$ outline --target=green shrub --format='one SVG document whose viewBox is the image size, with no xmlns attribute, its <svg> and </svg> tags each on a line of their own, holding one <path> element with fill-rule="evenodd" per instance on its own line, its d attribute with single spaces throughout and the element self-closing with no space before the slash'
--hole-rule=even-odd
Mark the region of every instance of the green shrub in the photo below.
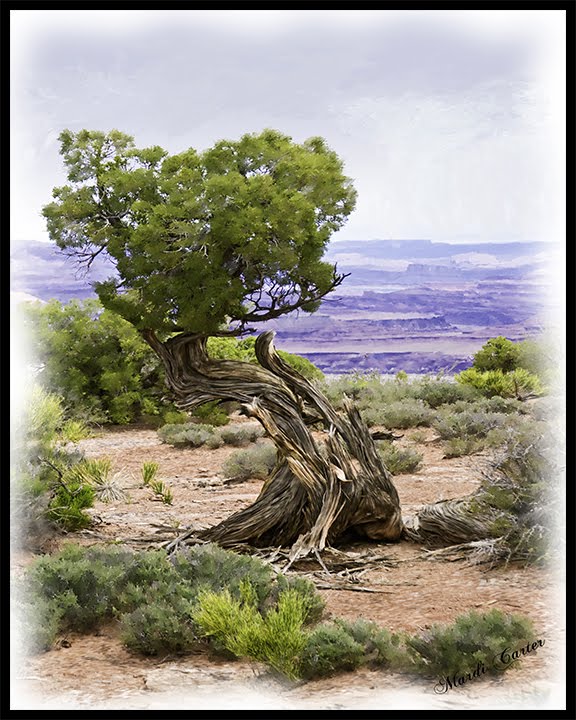
<svg viewBox="0 0 576 720">
<path fill-rule="evenodd" d="M 25 308 L 27 325 L 33 344 L 33 354 L 40 367 L 38 376 L 40 384 L 46 389 L 62 396 L 69 411 L 74 417 L 88 422 L 125 424 L 136 421 L 145 415 L 160 416 L 166 411 L 174 411 L 174 406 L 164 399 L 163 372 L 160 361 L 132 325 L 115 313 L 103 309 L 98 300 L 91 299 L 83 301 L 73 300 L 66 304 L 53 300 L 43 305 L 30 304 Z"/>
<path fill-rule="evenodd" d="M 364 647 L 365 661 L 377 666 L 385 666 L 397 670 L 411 668 L 411 660 L 404 645 L 404 638 L 402 634 L 392 633 L 386 629 L 379 626 L 374 622 L 361 619 L 352 622 L 338 618 L 333 622 L 343 629 L 357 642 Z"/>
<path fill-rule="evenodd" d="M 278 354 L 284 361 L 305 378 L 311 381 L 322 381 L 324 378 L 324 373 L 310 361 L 307 358 L 281 350 L 278 350 Z"/>
<path fill-rule="evenodd" d="M 148 599 L 131 612 L 125 613 L 121 619 L 121 640 L 130 650 L 151 656 L 169 654 L 185 654 L 198 649 L 201 645 L 196 626 L 192 619 L 192 615 L 195 605 L 193 595 L 184 583 L 168 586 L 154 582 L 147 590 Z"/>
<path fill-rule="evenodd" d="M 212 426 L 223 426 L 228 424 L 230 420 L 228 414 L 217 401 L 213 401 L 204 404 L 196 408 L 193 412 L 193 416 L 197 418 L 204 424 Z"/>
<path fill-rule="evenodd" d="M 217 449 L 221 447 L 225 444 L 223 439 L 220 433 L 214 433 L 205 440 L 204 445 L 210 449 Z"/>
<path fill-rule="evenodd" d="M 492 429 L 500 427 L 510 422 L 508 416 L 502 413 L 488 413 L 469 411 L 465 411 L 454 414 L 453 415 L 449 409 L 440 411 L 433 423 L 433 427 L 439 435 L 442 440 L 449 440 L 455 438 L 465 438 L 470 437 L 485 438 Z"/>
<path fill-rule="evenodd" d="M 522 416 L 512 416 L 507 423 L 490 430 L 486 436 L 486 444 L 492 447 L 500 447 L 519 443 L 526 445 L 531 443 L 538 444 L 539 440 L 546 431 L 548 426 L 545 422 L 531 419 L 533 418 Z"/>
<path fill-rule="evenodd" d="M 481 397 L 471 402 L 465 401 L 457 401 L 448 405 L 440 406 L 440 411 L 450 412 L 452 414 L 463 412 L 488 413 L 501 413 L 509 415 L 526 414 L 530 412 L 526 404 L 514 398 L 504 398 L 497 395 L 489 398 L 485 397 Z"/>
<path fill-rule="evenodd" d="M 59 484 L 55 486 L 46 513 L 46 517 L 57 525 L 68 531 L 76 531 L 88 527 L 92 522 L 92 518 L 84 510 L 93 507 L 96 493 L 93 487 L 84 481 L 82 474 L 76 474 L 73 469 L 63 476 Z"/>
<path fill-rule="evenodd" d="M 450 459 L 474 454 L 483 450 L 485 446 L 484 441 L 474 437 L 456 437 L 448 440 L 444 443 L 444 457 Z"/>
<path fill-rule="evenodd" d="M 273 587 L 264 604 L 264 608 L 277 604 L 279 595 L 282 592 L 289 589 L 294 591 L 305 598 L 306 611 L 305 624 L 314 624 L 320 620 L 325 610 L 325 602 L 320 594 L 319 595 L 313 582 L 305 578 L 294 576 L 277 575 L 276 579 L 276 583 Z"/>
<path fill-rule="evenodd" d="M 248 445 L 264 435 L 264 429 L 257 423 L 242 423 L 219 428 L 215 428 L 209 425 L 190 423 L 174 424 L 165 425 L 158 430 L 158 435 L 163 442 L 176 446 L 186 446 L 197 447 L 205 445 L 213 449 L 220 447 L 224 444 L 239 446 Z"/>
<path fill-rule="evenodd" d="M 299 672 L 300 676 L 306 679 L 329 676 L 338 672 L 354 670 L 365 662 L 365 650 L 363 645 L 358 642 L 341 626 L 337 624 L 325 624 L 314 628 L 308 637 L 300 659 Z"/>
<path fill-rule="evenodd" d="M 413 663 L 405 648 L 403 636 L 391 633 L 373 622 L 360 619 L 353 622 L 337 618 L 332 622 L 318 626 L 310 633 L 301 659 L 300 672 L 303 678 L 309 679 L 331 675 L 344 671 L 352 670 L 366 664 L 390 668 L 394 670 L 411 670 Z"/>
<path fill-rule="evenodd" d="M 276 462 L 276 450 L 275 446 L 268 442 L 260 442 L 255 447 L 245 450 L 241 450 L 233 453 L 225 462 L 223 466 L 223 472 L 225 477 L 236 480 L 246 480 L 251 478 L 260 479 L 266 479 L 274 467 Z"/>
<path fill-rule="evenodd" d="M 30 569 L 28 575 L 28 584 L 30 595 L 52 603 L 61 610 L 60 620 L 63 629 L 79 631 L 86 631 L 94 628 L 104 619 L 112 616 L 116 597 L 124 575 L 123 561 L 126 556 L 122 551 L 96 552 L 73 545 L 68 545 L 57 554 L 40 558 Z"/>
<path fill-rule="evenodd" d="M 306 616 L 306 599 L 293 589 L 287 589 L 280 594 L 277 605 L 262 616 L 257 608 L 257 595 L 249 582 L 243 580 L 240 588 L 241 600 L 232 597 L 228 589 L 218 594 L 208 590 L 201 592 L 198 599 L 198 605 L 193 615 L 194 620 L 207 636 L 213 636 L 217 642 L 238 657 L 248 657 L 268 664 L 277 671 L 292 679 L 298 678 L 299 657 L 306 643 L 306 635 L 302 629 Z"/>
<path fill-rule="evenodd" d="M 251 424 L 246 423 L 221 429 L 219 434 L 224 443 L 235 446 L 244 446 L 256 441 L 264 435 L 264 430 L 261 425 L 257 423 Z"/>
<path fill-rule="evenodd" d="M 505 373 L 501 370 L 480 371 L 473 367 L 463 371 L 455 376 L 457 381 L 463 385 L 468 385 L 475 388 L 484 395 L 488 397 L 499 396 L 506 398 L 521 398 L 533 394 L 541 394 L 543 390 L 538 377 L 521 368 Z"/>
<path fill-rule="evenodd" d="M 70 448 L 71 441 L 84 433 L 84 426 L 66 421 L 62 398 L 47 392 L 38 386 L 33 386 L 26 399 L 24 410 L 15 429 L 11 471 L 11 513 L 22 534 L 20 541 L 29 542 L 43 532 L 46 521 L 68 531 L 72 531 L 86 527 L 93 521 L 85 510 L 93 506 L 95 494 L 95 486 L 89 472 L 92 463 L 83 459 L 81 454 Z"/>
<path fill-rule="evenodd" d="M 167 424 L 158 429 L 157 433 L 159 437 L 163 442 L 176 446 L 184 446 L 199 447 L 208 441 L 215 433 L 215 429 L 209 425 L 190 423 L 180 423 L 176 424 Z"/>
<path fill-rule="evenodd" d="M 39 596 L 32 598 L 23 598 L 20 604 L 21 622 L 19 641 L 23 644 L 26 653 L 35 654 L 49 650 L 55 642 L 62 625 L 62 618 L 65 612 L 65 605 Z"/>
<path fill-rule="evenodd" d="M 423 459 L 422 453 L 410 448 L 402 448 L 395 445 L 389 441 L 378 442 L 378 451 L 387 469 L 394 475 L 418 472 L 421 466 Z"/>
<path fill-rule="evenodd" d="M 225 550 L 214 544 L 207 544 L 187 548 L 176 554 L 170 556 L 170 560 L 180 578 L 199 587 L 217 592 L 227 589 L 236 599 L 240 598 L 240 588 L 243 580 L 249 580 L 251 585 L 255 592 L 262 607 L 268 597 L 274 592 L 275 574 L 270 565 L 250 556 L 242 555 Z"/>
<path fill-rule="evenodd" d="M 419 669 L 429 675 L 441 678 L 466 675 L 477 669 L 479 663 L 483 664 L 487 672 L 500 672 L 510 666 L 498 660 L 505 649 L 516 650 L 535 640 L 535 632 L 531 621 L 527 618 L 515 615 L 506 615 L 498 610 L 493 610 L 484 614 L 472 611 L 457 618 L 453 624 L 448 626 L 435 625 L 420 636 L 408 639 L 408 645 L 415 653 L 416 664 Z"/>
<path fill-rule="evenodd" d="M 443 405 L 450 405 L 459 401 L 472 401 L 478 397 L 478 392 L 473 388 L 462 385 L 450 380 L 426 377 L 413 382 L 409 385 L 411 396 L 414 399 L 423 401 L 429 407 L 435 409 Z"/>
<path fill-rule="evenodd" d="M 507 373 L 519 368 L 520 352 L 517 344 L 510 340 L 502 336 L 489 339 L 474 356 L 473 367 L 477 370 L 482 372 L 489 371 L 499 371 Z"/>
<path fill-rule="evenodd" d="M 362 410 L 361 414 L 368 426 L 378 425 L 382 425 L 390 429 L 403 429 L 421 426 L 429 426 L 434 417 L 434 413 L 422 400 L 410 398 L 393 402 L 389 404 L 378 407 L 372 407 Z"/>
</svg>

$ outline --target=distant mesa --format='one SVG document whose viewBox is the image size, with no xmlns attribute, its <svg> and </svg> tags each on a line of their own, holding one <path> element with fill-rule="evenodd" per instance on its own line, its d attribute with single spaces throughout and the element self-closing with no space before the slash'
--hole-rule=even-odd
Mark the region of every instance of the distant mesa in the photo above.
<svg viewBox="0 0 576 720">
<path fill-rule="evenodd" d="M 341 373 L 374 369 L 386 373 L 401 370 L 412 373 L 455 372 L 470 366 L 472 355 L 491 337 L 502 335 L 514 340 L 536 335 L 541 328 L 547 287 L 553 282 L 545 265 L 549 246 L 542 242 L 453 244 L 419 240 L 340 241 L 330 244 L 326 258 L 338 262 L 339 271 L 351 274 L 336 291 L 325 299 L 319 312 L 311 316 L 303 313 L 283 317 L 265 326 L 276 331 L 276 346 L 305 356 L 327 373 Z M 16 245 L 11 252 L 12 302 L 83 299 L 96 296 L 90 284 L 114 275 L 114 267 L 98 256 L 88 276 L 79 271 L 78 266 L 50 243 L 31 241 Z"/>
</svg>

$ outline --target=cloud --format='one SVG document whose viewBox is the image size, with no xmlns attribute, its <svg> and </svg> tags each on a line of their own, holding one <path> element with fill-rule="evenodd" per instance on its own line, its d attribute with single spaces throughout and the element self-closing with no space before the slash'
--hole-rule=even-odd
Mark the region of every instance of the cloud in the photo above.
<svg viewBox="0 0 576 720">
<path fill-rule="evenodd" d="M 550 108 L 559 91 L 546 82 L 554 63 L 542 74 L 544 39 L 550 35 L 550 13 L 510 13 L 371 11 L 56 11 L 14 12 L 13 89 L 16 167 L 14 228 L 18 234 L 45 233 L 39 211 L 63 176 L 57 145 L 50 139 L 64 128 L 117 128 L 135 135 L 138 145 L 161 144 L 173 153 L 190 146 L 202 149 L 223 138 L 274 127 L 300 141 L 312 135 L 323 135 L 343 160 L 360 193 L 357 209 L 338 238 L 368 239 L 377 236 L 448 238 L 466 234 L 490 241 L 492 235 L 542 234 L 546 215 L 558 208 L 558 183 L 552 161 L 543 150 L 553 124 Z"/>
</svg>

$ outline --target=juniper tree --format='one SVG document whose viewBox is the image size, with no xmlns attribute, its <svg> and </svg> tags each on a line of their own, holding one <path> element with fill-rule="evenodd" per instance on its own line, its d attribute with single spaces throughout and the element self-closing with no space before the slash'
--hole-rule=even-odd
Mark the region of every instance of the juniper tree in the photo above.
<svg viewBox="0 0 576 720">
<path fill-rule="evenodd" d="M 245 135 L 237 141 L 223 140 L 201 153 L 193 149 L 171 155 L 159 146 L 137 149 L 132 137 L 115 130 L 108 133 L 84 130 L 76 133 L 66 130 L 60 134 L 61 152 L 68 174 L 68 184 L 53 190 L 53 201 L 43 209 L 51 239 L 88 270 L 98 254 L 108 257 L 116 270 L 107 281 L 93 284 L 102 304 L 133 324 L 164 363 L 167 384 L 180 408 L 190 409 L 212 401 L 239 401 L 245 413 L 258 419 L 277 446 L 278 461 L 255 503 L 202 533 L 205 538 L 229 546 L 243 542 L 262 545 L 293 545 L 293 557 L 321 549 L 350 529 L 365 537 L 398 540 L 403 528 L 397 492 L 355 407 L 349 403 L 340 415 L 314 385 L 285 363 L 274 349 L 272 332 L 261 332 L 255 345 L 259 365 L 211 358 L 205 349 L 208 337 L 254 333 L 254 326 L 297 310 L 315 312 L 326 295 L 341 284 L 345 276 L 322 258 L 330 238 L 345 222 L 355 206 L 356 193 L 340 159 L 319 136 L 299 143 L 274 130 Z M 324 450 L 309 431 L 311 423 L 326 427 Z"/>
</svg>

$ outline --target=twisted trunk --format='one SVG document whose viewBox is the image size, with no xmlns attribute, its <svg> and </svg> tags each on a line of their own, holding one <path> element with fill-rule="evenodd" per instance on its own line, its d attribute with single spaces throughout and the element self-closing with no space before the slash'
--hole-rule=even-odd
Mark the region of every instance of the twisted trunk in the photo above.
<svg viewBox="0 0 576 720">
<path fill-rule="evenodd" d="M 246 414 L 257 419 L 276 445 L 277 463 L 255 502 L 217 525 L 202 532 L 201 537 L 227 547 L 240 543 L 264 546 L 292 546 L 292 559 L 321 550 L 348 531 L 372 539 L 394 541 L 400 538 L 403 528 L 398 495 L 389 473 L 381 461 L 367 427 L 351 402 L 346 400 L 344 414 L 338 414 L 321 392 L 283 361 L 275 351 L 272 332 L 261 333 L 256 343 L 256 355 L 260 365 L 208 358 L 205 336 L 181 335 L 161 343 L 152 332 L 145 332 L 143 336 L 162 360 L 166 371 L 166 381 L 180 408 L 191 409 L 211 400 L 238 401 Z M 311 422 L 321 422 L 326 430 L 324 441 L 318 444 L 307 426 Z"/>
</svg>

